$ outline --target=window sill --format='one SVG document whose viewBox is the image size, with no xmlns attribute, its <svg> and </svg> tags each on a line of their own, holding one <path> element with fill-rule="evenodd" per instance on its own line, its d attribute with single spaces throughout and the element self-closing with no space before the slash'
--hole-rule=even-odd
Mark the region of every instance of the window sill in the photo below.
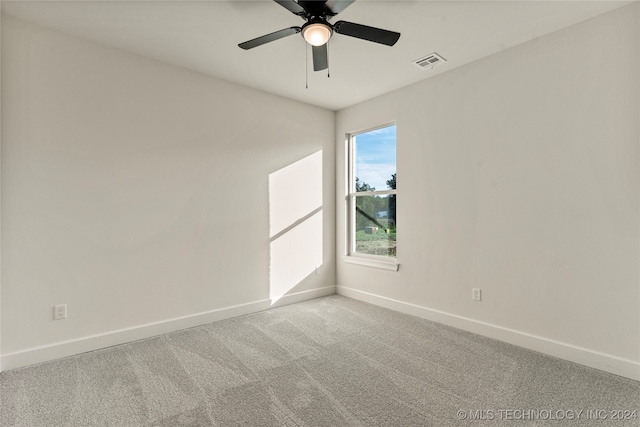
<svg viewBox="0 0 640 427">
<path fill-rule="evenodd" d="M 384 269 L 392 271 L 399 271 L 399 265 L 396 260 L 389 260 L 391 261 L 384 260 L 367 258 L 347 255 L 348 256 L 343 256 L 343 261 L 347 263 L 360 265 Z"/>
</svg>

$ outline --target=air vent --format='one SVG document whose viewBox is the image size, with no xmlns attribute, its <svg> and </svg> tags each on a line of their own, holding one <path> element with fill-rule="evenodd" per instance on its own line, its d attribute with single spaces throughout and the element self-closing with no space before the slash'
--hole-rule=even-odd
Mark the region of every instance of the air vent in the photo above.
<svg viewBox="0 0 640 427">
<path fill-rule="evenodd" d="M 447 61 L 435 52 L 427 56 L 414 61 L 413 63 L 422 69 L 431 69 L 437 65 Z"/>
</svg>

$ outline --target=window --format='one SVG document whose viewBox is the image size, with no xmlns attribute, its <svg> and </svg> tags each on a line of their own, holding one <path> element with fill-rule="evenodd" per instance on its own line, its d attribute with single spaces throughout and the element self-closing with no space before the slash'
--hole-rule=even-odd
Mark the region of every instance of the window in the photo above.
<svg viewBox="0 0 640 427">
<path fill-rule="evenodd" d="M 349 216 L 349 255 L 374 260 L 385 261 L 389 264 L 396 265 L 396 149 L 396 125 L 391 125 L 350 135 L 348 142 L 349 146 L 349 182 L 347 199 Z"/>
</svg>

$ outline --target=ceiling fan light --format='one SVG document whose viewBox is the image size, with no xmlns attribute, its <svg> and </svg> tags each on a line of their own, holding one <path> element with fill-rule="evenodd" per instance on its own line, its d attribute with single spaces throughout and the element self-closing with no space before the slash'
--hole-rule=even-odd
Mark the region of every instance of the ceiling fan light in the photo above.
<svg viewBox="0 0 640 427">
<path fill-rule="evenodd" d="M 332 34 L 331 28 L 325 24 L 321 23 L 313 23 L 308 25 L 303 28 L 302 34 L 304 38 L 310 45 L 315 46 L 319 46 L 323 45 L 328 42 Z"/>
</svg>

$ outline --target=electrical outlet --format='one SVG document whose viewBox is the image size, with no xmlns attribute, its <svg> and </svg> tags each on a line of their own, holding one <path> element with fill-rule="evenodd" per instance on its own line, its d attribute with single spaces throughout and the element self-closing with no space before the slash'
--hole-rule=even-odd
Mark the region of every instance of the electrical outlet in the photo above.
<svg viewBox="0 0 640 427">
<path fill-rule="evenodd" d="M 475 301 L 481 301 L 481 289 L 477 288 L 473 288 L 472 291 L 472 299 Z"/>
<path fill-rule="evenodd" d="M 316 267 L 315 271 L 315 275 L 319 275 L 320 273 L 319 268 L 320 270 L 320 267 Z"/>
<path fill-rule="evenodd" d="M 65 319 L 67 316 L 67 305 L 65 304 L 62 304 L 54 306 L 54 320 L 58 320 Z"/>
</svg>

